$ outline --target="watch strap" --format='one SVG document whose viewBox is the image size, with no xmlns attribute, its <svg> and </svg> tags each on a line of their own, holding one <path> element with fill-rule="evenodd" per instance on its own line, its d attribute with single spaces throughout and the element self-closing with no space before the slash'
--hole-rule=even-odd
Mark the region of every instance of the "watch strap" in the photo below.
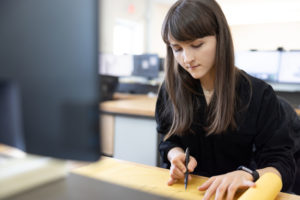
<svg viewBox="0 0 300 200">
<path fill-rule="evenodd" d="M 252 170 L 244 166 L 239 166 L 237 169 L 237 170 L 241 170 L 247 172 L 251 174 L 253 178 L 253 182 L 257 181 L 259 178 L 259 174 L 256 170 Z"/>
</svg>

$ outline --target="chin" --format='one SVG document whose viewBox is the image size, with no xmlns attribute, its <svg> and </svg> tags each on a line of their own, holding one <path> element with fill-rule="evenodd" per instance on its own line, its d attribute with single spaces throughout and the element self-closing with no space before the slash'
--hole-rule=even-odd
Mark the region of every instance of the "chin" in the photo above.
<svg viewBox="0 0 300 200">
<path fill-rule="evenodd" d="M 191 74 L 191 73 L 189 74 L 193 77 L 192 78 L 196 79 L 200 79 L 204 76 L 201 74 L 202 75 L 196 74 Z"/>
</svg>

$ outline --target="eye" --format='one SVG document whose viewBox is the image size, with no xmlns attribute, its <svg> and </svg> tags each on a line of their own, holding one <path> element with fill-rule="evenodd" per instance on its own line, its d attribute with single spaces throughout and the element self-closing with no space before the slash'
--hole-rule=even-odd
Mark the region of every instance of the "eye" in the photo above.
<svg viewBox="0 0 300 200">
<path fill-rule="evenodd" d="M 174 47 L 172 48 L 174 52 L 180 52 L 182 49 L 178 47 Z"/>
<path fill-rule="evenodd" d="M 197 48 L 201 47 L 204 43 L 203 42 L 198 44 L 193 44 L 192 46 L 193 48 Z"/>
</svg>

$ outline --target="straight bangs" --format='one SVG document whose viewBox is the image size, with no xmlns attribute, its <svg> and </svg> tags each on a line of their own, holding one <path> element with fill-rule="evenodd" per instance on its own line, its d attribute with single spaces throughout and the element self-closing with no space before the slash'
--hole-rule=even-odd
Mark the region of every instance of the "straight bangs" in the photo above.
<svg viewBox="0 0 300 200">
<path fill-rule="evenodd" d="M 217 22 L 212 11 L 199 1 L 178 1 L 169 11 L 164 22 L 162 30 L 162 36 L 165 43 L 169 45 L 169 38 L 171 37 L 178 41 L 190 41 L 208 36 L 217 34 Z"/>
</svg>

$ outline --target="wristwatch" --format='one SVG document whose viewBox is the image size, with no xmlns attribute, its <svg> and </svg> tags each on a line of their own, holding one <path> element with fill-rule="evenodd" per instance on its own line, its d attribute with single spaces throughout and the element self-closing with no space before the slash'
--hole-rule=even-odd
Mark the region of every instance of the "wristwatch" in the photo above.
<svg viewBox="0 0 300 200">
<path fill-rule="evenodd" d="M 242 170 L 251 174 L 253 178 L 253 182 L 257 181 L 259 177 L 259 173 L 255 170 L 252 170 L 244 166 L 240 166 L 236 169 L 238 170 Z"/>
</svg>

